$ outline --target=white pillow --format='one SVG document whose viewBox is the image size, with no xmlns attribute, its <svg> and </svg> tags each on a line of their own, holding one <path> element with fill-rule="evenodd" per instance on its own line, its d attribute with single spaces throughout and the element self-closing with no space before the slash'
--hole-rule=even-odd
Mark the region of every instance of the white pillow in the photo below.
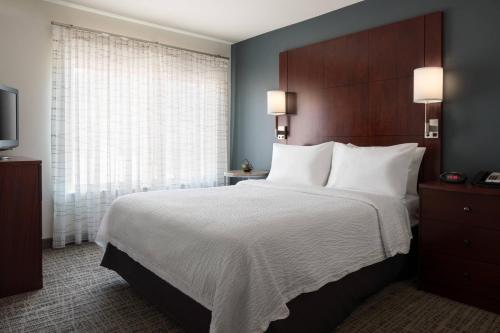
<svg viewBox="0 0 500 333">
<path fill-rule="evenodd" d="M 418 188 L 417 190 L 419 172 L 420 166 L 424 156 L 426 149 L 425 147 L 417 147 L 413 156 L 413 158 L 410 164 L 408 172 L 407 187 L 407 194 L 418 195 Z M 359 147 L 350 143 L 349 142 L 348 146 L 353 147 Z M 396 145 L 392 147 L 400 146 Z"/>
<path fill-rule="evenodd" d="M 402 198 L 406 195 L 409 166 L 413 158 L 417 144 L 413 143 L 399 145 L 386 147 L 350 147 L 344 144 L 336 143 L 332 159 L 332 172 L 328 181 L 328 187 L 355 190 Z"/>
<path fill-rule="evenodd" d="M 423 159 L 426 148 L 424 147 L 417 147 L 413 156 L 412 163 L 411 161 L 408 174 L 407 187 L 407 194 L 418 195 L 418 188 L 417 190 L 419 172 L 420 166 Z"/>
<path fill-rule="evenodd" d="M 286 145 L 275 143 L 273 145 L 272 163 L 270 172 L 267 178 L 271 182 L 290 185 L 324 186 L 328 178 L 331 166 L 333 147 L 333 142 L 329 142 L 313 146 L 304 146 Z"/>
</svg>

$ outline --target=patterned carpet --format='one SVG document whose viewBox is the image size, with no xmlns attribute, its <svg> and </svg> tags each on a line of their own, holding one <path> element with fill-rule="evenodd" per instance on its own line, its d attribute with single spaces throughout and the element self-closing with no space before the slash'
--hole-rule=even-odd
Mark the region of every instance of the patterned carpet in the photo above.
<svg viewBox="0 0 500 333">
<path fill-rule="evenodd" d="M 37 291 L 0 299 L 0 332 L 158 332 L 179 333 L 183 332 L 143 299 L 134 293 L 127 283 L 113 272 L 99 266 L 102 253 L 95 244 L 88 244 L 80 246 L 70 246 L 62 250 L 44 250 L 44 289 Z M 393 284 L 371 298 L 360 307 L 337 329 L 335 333 L 402 332 L 413 333 L 436 332 L 489 332 L 500 333 L 500 316 L 417 290 L 412 282 L 405 281 Z"/>
</svg>

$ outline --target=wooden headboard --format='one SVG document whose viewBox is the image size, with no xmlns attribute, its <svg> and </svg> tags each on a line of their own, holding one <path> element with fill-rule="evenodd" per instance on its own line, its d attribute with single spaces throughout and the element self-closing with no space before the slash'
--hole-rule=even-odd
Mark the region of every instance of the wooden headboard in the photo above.
<svg viewBox="0 0 500 333">
<path fill-rule="evenodd" d="M 413 104 L 413 70 L 418 67 L 431 66 L 442 66 L 442 13 L 438 12 L 329 40 L 282 52 L 279 59 L 280 89 L 289 92 L 289 114 L 278 119 L 280 125 L 288 125 L 289 135 L 286 143 L 304 145 L 315 144 L 331 140 L 359 145 L 389 145 L 410 142 L 415 142 L 427 148 L 422 167 L 421 180 L 437 179 L 441 169 L 441 140 L 442 134 L 441 103 L 427 105 L 430 117 L 439 119 L 440 135 L 439 139 L 424 139 L 424 104 Z"/>
</svg>

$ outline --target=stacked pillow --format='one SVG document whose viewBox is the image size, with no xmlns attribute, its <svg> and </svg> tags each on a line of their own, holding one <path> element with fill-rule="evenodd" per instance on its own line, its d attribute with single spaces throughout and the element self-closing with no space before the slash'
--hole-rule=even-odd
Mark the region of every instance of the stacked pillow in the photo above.
<svg viewBox="0 0 500 333">
<path fill-rule="evenodd" d="M 417 147 L 417 143 L 412 143 L 386 147 L 357 147 L 336 143 L 335 146 L 335 152 L 332 161 L 332 171 L 327 186 L 373 193 L 402 198 L 406 195 L 410 165 L 412 161 Z"/>
<path fill-rule="evenodd" d="M 418 182 L 418 178 L 420 167 L 426 148 L 424 147 L 417 147 L 414 154 L 408 170 L 407 191 L 407 195 L 409 194 L 414 195 L 418 195 L 418 188 L 417 190 Z M 392 147 L 396 148 L 405 146 L 407 144 L 402 144 L 393 146 Z M 350 143 L 346 146 L 357 148 L 359 147 L 354 145 Z"/>
<path fill-rule="evenodd" d="M 273 147 L 272 165 L 267 180 L 280 184 L 289 185 L 324 186 L 328 178 L 330 171 L 334 142 L 328 142 L 313 146 L 300 146 L 279 144 L 275 143 Z"/>
<path fill-rule="evenodd" d="M 360 191 L 402 198 L 409 194 L 417 194 L 417 188 L 419 168 L 426 148 L 417 148 L 416 142 L 385 147 L 357 147 L 351 144 L 347 145 L 340 143 L 329 142 L 315 146 L 299 146 L 274 144 L 273 149 L 272 165 L 268 180 L 275 183 L 291 185 L 322 186 Z"/>
</svg>

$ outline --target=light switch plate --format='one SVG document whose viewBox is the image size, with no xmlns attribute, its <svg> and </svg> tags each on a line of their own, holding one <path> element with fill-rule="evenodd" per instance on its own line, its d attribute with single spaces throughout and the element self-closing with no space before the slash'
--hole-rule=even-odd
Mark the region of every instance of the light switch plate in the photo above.
<svg viewBox="0 0 500 333">
<path fill-rule="evenodd" d="M 286 140 L 287 138 L 288 133 L 287 126 L 278 126 L 276 131 L 276 135 L 278 139 L 279 140 Z"/>
<path fill-rule="evenodd" d="M 430 139 L 434 139 L 439 138 L 439 119 L 429 119 L 428 125 L 428 130 L 425 134 L 424 137 Z"/>
</svg>

